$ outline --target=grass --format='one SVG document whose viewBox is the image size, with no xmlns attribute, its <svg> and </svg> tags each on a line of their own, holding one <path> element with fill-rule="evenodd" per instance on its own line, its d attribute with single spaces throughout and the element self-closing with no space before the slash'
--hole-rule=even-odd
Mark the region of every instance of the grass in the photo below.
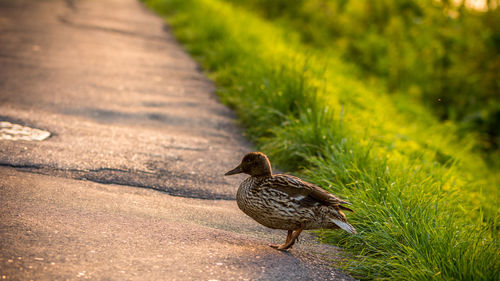
<svg viewBox="0 0 500 281">
<path fill-rule="evenodd" d="M 356 212 L 349 215 L 349 220 L 359 231 L 359 235 L 348 235 L 342 232 L 321 231 L 320 236 L 326 242 L 337 244 L 352 253 L 342 266 L 353 275 L 361 279 L 419 280 L 426 279 L 449 280 L 498 280 L 500 250 L 498 244 L 498 174 L 487 167 L 480 157 L 469 151 L 473 141 L 459 141 L 455 136 L 456 128 L 453 123 L 440 124 L 421 106 L 399 97 L 394 99 L 387 95 L 378 81 L 360 81 L 356 67 L 345 63 L 332 52 L 320 51 L 302 45 L 293 31 L 266 21 L 249 11 L 218 0 L 145 0 L 146 4 L 167 18 L 177 37 L 201 64 L 209 76 L 216 82 L 221 100 L 235 109 L 248 135 L 280 168 L 300 175 L 351 201 Z"/>
</svg>

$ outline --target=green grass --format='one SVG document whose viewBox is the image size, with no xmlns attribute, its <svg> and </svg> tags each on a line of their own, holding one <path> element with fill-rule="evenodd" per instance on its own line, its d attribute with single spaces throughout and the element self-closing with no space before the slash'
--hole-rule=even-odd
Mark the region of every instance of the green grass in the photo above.
<svg viewBox="0 0 500 281">
<path fill-rule="evenodd" d="M 490 1 L 490 10 L 481 12 L 458 6 L 457 2 L 426 0 L 415 1 L 399 0 L 342 0 L 275 0 L 271 1 L 255 0 L 224 0 L 246 9 L 250 9 L 284 28 L 293 28 L 303 43 L 318 49 L 333 49 L 347 61 L 354 62 L 363 73 L 362 78 L 377 77 L 389 91 L 411 97 L 416 101 L 423 104 L 442 120 L 450 120 L 459 125 L 461 132 L 476 132 L 478 149 L 488 151 L 487 159 L 493 160 L 500 157 L 497 129 L 500 125 L 500 102 L 498 95 L 500 88 L 499 40 L 500 36 L 500 8 L 494 9 L 494 1 Z M 450 17 L 450 13 L 456 13 L 457 17 Z"/>
<path fill-rule="evenodd" d="M 500 269 L 500 250 L 498 244 L 498 174 L 488 168 L 480 157 L 470 152 L 472 141 L 460 141 L 455 137 L 456 129 L 454 123 L 440 124 L 421 106 L 399 97 L 395 100 L 383 90 L 378 81 L 360 81 L 357 68 L 343 62 L 334 52 L 320 51 L 302 45 L 294 31 L 269 23 L 248 11 L 217 0 L 146 0 L 147 4 L 165 17 L 173 27 L 177 37 L 201 64 L 209 76 L 216 82 L 221 100 L 235 109 L 250 138 L 282 169 L 304 177 L 351 201 L 356 212 L 348 215 L 350 221 L 359 231 L 359 235 L 351 235 L 338 231 L 320 231 L 323 241 L 339 245 L 351 253 L 342 266 L 354 276 L 364 279 L 417 280 L 427 279 L 448 280 L 497 280 Z"/>
</svg>

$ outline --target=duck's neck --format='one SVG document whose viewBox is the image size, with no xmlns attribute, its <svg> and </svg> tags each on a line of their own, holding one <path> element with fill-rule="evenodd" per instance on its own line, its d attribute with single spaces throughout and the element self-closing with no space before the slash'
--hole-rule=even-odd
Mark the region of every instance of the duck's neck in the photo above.
<svg viewBox="0 0 500 281">
<path fill-rule="evenodd" d="M 273 175 L 271 170 L 267 170 L 269 171 L 263 171 L 262 173 L 254 174 L 251 176 L 257 178 L 272 177 Z"/>
</svg>

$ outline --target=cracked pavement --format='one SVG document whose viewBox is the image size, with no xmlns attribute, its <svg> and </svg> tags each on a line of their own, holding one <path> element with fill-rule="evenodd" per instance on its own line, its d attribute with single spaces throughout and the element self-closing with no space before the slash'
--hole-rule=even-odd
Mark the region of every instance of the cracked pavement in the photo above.
<svg viewBox="0 0 500 281">
<path fill-rule="evenodd" d="M 76 0 L 20 1 L 0 0 L 0 120 L 49 131 L 52 137 L 40 142 L 0 140 L 0 279 L 15 280 L 97 279 L 102 280 L 346 280 L 351 278 L 330 265 L 339 255 L 338 248 L 318 243 L 310 233 L 290 252 L 280 252 L 268 247 L 267 242 L 281 242 L 286 236 L 284 231 L 269 230 L 248 218 L 238 209 L 234 200 L 237 187 L 243 176 L 226 178 L 222 174 L 237 164 L 243 154 L 254 149 L 236 125 L 234 114 L 217 100 L 214 86 L 200 71 L 198 66 L 177 43 L 161 19 L 135 0 L 80 1 Z"/>
</svg>

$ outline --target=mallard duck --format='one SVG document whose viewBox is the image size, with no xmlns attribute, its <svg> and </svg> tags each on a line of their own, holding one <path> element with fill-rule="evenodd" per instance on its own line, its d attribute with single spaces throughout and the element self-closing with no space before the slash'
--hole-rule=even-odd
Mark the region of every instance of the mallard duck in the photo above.
<svg viewBox="0 0 500 281">
<path fill-rule="evenodd" d="M 350 233 L 356 234 L 355 228 L 347 222 L 346 217 L 342 210 L 353 211 L 343 205 L 350 203 L 339 198 L 317 186 L 290 175 L 282 174 L 273 174 L 270 162 L 267 156 L 260 152 L 252 152 L 245 155 L 238 166 L 225 174 L 225 176 L 241 173 L 251 175 L 241 183 L 237 192 L 236 198 L 238 206 L 243 212 L 264 226 L 274 229 L 280 229 L 288 231 L 284 244 L 270 244 L 269 246 L 282 250 L 286 250 L 292 247 L 302 231 L 312 229 L 342 229 Z"/>
</svg>

